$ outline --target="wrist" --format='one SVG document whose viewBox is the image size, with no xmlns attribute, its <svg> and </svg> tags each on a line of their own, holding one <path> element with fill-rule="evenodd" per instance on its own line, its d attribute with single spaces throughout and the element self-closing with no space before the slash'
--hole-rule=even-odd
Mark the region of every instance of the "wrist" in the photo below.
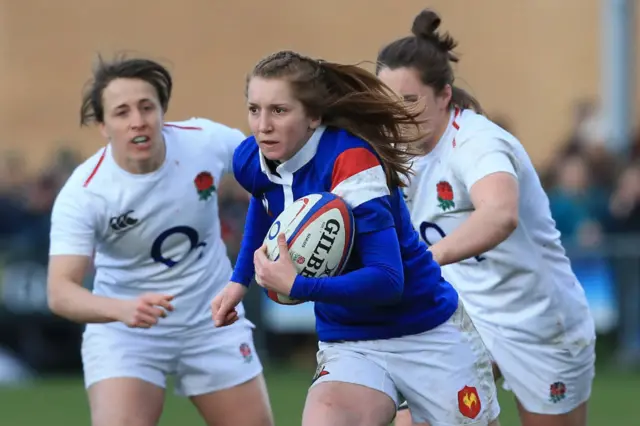
<svg viewBox="0 0 640 426">
<path fill-rule="evenodd" d="M 308 285 L 311 278 L 300 275 L 296 275 L 292 285 L 289 293 L 289 297 L 296 299 L 303 300 L 307 300 L 308 294 Z"/>
<path fill-rule="evenodd" d="M 99 296 L 94 296 L 98 298 L 98 302 L 96 307 L 96 311 L 100 314 L 99 315 L 107 320 L 106 322 L 125 322 L 127 313 L 125 307 L 126 301 L 124 300 L 107 297 Z"/>
</svg>

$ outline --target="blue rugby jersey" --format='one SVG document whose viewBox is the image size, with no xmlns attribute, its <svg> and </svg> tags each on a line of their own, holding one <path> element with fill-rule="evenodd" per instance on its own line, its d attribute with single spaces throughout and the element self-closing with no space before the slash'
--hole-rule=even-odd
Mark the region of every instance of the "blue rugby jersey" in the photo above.
<svg viewBox="0 0 640 426">
<path fill-rule="evenodd" d="M 231 279 L 247 286 L 254 275 L 253 254 L 261 245 L 271 224 L 282 211 L 296 199 L 312 193 L 331 192 L 343 198 L 354 212 L 356 236 L 351 256 L 342 274 L 336 277 L 316 278 L 297 276 L 290 297 L 315 302 L 316 328 L 319 339 L 325 341 L 385 339 L 424 332 L 446 322 L 458 306 L 458 296 L 452 286 L 442 278 L 440 269 L 412 226 L 408 211 L 399 188 L 390 193 L 379 157 L 367 142 L 341 129 L 320 127 L 297 154 L 271 171 L 254 137 L 249 137 L 235 150 L 233 166 L 236 179 L 252 195 L 241 249 Z"/>
</svg>

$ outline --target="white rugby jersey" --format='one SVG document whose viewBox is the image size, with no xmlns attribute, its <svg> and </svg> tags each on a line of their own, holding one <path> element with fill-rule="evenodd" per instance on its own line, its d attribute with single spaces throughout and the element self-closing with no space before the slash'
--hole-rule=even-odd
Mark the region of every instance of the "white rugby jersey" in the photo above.
<svg viewBox="0 0 640 426">
<path fill-rule="evenodd" d="M 591 339 L 595 336 L 594 325 L 583 289 L 576 278 L 560 241 L 560 234 L 551 215 L 548 198 L 542 187 L 538 176 L 524 148 L 516 138 L 484 117 L 470 110 L 456 110 L 451 113 L 449 125 L 434 150 L 414 163 L 415 175 L 405 193 L 414 226 L 428 246 L 434 244 L 460 226 L 474 210 L 469 192 L 473 184 L 483 177 L 496 172 L 510 173 L 518 179 L 520 195 L 518 227 L 508 238 L 492 250 L 475 257 L 442 267 L 444 277 L 458 290 L 467 310 L 477 325 L 496 329 L 507 337 L 526 341 Z"/>
<path fill-rule="evenodd" d="M 59 193 L 52 212 L 50 255 L 78 255 L 93 256 L 96 272 L 93 293 L 115 298 L 134 298 L 146 292 L 174 295 L 175 310 L 151 329 L 158 333 L 172 328 L 211 323 L 210 304 L 215 294 L 228 282 L 232 270 L 221 235 L 218 207 L 217 186 L 223 174 L 232 172 L 233 151 L 246 138 L 242 132 L 205 119 L 194 118 L 186 121 L 165 124 L 163 134 L 166 144 L 166 158 L 160 169 L 148 174 L 131 174 L 119 167 L 113 159 L 110 144 L 103 148 L 77 168 Z"/>
</svg>

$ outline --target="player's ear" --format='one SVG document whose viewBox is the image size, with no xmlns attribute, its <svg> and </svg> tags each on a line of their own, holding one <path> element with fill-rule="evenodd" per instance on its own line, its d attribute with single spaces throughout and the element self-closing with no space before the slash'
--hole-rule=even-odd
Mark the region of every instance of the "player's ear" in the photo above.
<svg viewBox="0 0 640 426">
<path fill-rule="evenodd" d="M 309 124 L 309 129 L 314 130 L 318 128 L 322 123 L 322 121 L 321 117 L 317 117 L 319 118 L 312 118 Z"/>
</svg>

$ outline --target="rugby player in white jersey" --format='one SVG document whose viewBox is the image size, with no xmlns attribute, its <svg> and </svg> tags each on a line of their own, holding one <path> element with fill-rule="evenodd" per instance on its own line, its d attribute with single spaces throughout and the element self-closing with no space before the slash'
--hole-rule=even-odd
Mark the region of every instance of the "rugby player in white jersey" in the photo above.
<svg viewBox="0 0 640 426">
<path fill-rule="evenodd" d="M 419 102 L 424 108 L 423 117 L 432 136 L 423 142 L 425 155 L 414 163 L 415 176 L 405 194 L 414 225 L 436 260 L 443 268 L 443 275 L 457 290 L 496 364 L 496 372 L 504 377 L 506 386 L 514 392 L 522 424 L 526 426 L 585 426 L 587 421 L 587 405 L 594 375 L 595 347 L 595 329 L 584 292 L 572 271 L 550 212 L 548 199 L 528 155 L 518 140 L 483 116 L 478 102 L 455 85 L 451 62 L 458 62 L 452 50 L 457 44 L 448 34 L 441 35 L 436 32 L 441 20 L 433 11 L 425 10 L 415 18 L 411 35 L 392 42 L 379 52 L 377 72 L 380 78 L 408 102 Z M 412 422 L 406 411 L 400 411 L 396 425 L 407 425 Z"/>
<path fill-rule="evenodd" d="M 53 312 L 74 321 L 87 324 L 82 343 L 82 357 L 93 426 L 156 426 L 162 411 L 166 376 L 175 375 L 176 392 L 189 397 L 208 425 L 271 426 L 273 422 L 260 362 L 253 346 L 252 325 L 245 317 L 242 307 L 232 314 L 240 317 L 231 327 L 216 328 L 211 320 L 210 301 L 229 280 L 232 270 L 220 232 L 216 190 L 222 176 L 231 171 L 233 150 L 244 138 L 242 132 L 205 119 L 192 119 L 177 123 L 163 123 L 172 91 L 172 79 L 166 68 L 151 60 L 119 58 L 111 62 L 100 61 L 84 96 L 81 112 L 81 124 L 95 122 L 108 144 L 77 168 L 60 192 L 53 209 L 48 283 L 49 305 Z M 82 279 L 93 264 L 95 271 L 93 293 L 82 287 Z"/>
</svg>

